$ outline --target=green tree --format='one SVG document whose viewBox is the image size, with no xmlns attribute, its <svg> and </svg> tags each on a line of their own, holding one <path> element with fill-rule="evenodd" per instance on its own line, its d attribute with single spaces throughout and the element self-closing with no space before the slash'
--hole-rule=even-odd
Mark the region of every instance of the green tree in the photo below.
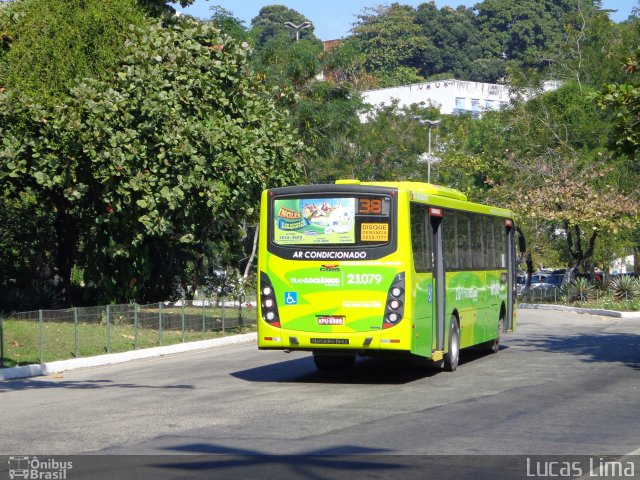
<svg viewBox="0 0 640 480">
<path fill-rule="evenodd" d="M 251 20 L 252 34 L 256 40 L 256 45 L 258 49 L 270 40 L 277 37 L 286 37 L 295 41 L 296 35 L 284 25 L 289 21 L 295 25 L 301 25 L 306 22 L 310 22 L 310 27 L 299 30 L 299 40 L 308 39 L 314 42 L 319 41 L 313 32 L 314 28 L 312 23 L 306 17 L 295 10 L 282 5 L 269 5 L 261 8 L 257 16 Z"/>
<path fill-rule="evenodd" d="M 614 147 L 618 153 L 629 159 L 629 167 L 633 176 L 636 180 L 640 174 L 640 73 L 640 47 L 625 62 L 624 69 L 628 77 L 626 82 L 608 85 L 604 87 L 603 92 L 597 97 L 599 106 L 603 109 L 613 113 L 614 134 L 613 139 Z M 636 226 L 631 236 L 634 254 L 634 263 L 636 271 L 640 271 L 640 221 Z"/>
<path fill-rule="evenodd" d="M 360 91 L 377 86 L 377 79 L 366 70 L 366 56 L 358 47 L 354 42 L 345 41 L 336 46 L 328 52 L 324 59 L 324 67 L 327 71 L 326 74 L 332 82 L 345 86 L 355 91 Z"/>
<path fill-rule="evenodd" d="M 194 0 L 136 0 L 139 5 L 147 12 L 151 15 L 154 16 L 170 14 L 174 14 L 176 11 L 171 4 L 178 4 L 183 8 L 192 4 L 196 1 Z"/>
<path fill-rule="evenodd" d="M 299 91 L 320 72 L 320 56 L 322 52 L 322 47 L 320 43 L 305 39 L 295 42 L 284 36 L 272 38 L 262 45 L 255 53 L 253 59 L 253 66 L 256 71 L 264 75 L 267 82 L 272 85 L 281 85 L 286 84 L 294 90 Z"/>
<path fill-rule="evenodd" d="M 496 71 L 500 61 L 507 60 L 507 63 L 521 69 L 533 68 L 539 71 L 549 64 L 548 55 L 562 41 L 567 15 L 576 13 L 577 4 L 575 0 L 484 0 L 476 5 L 478 27 L 481 38 L 480 46 L 482 50 L 481 58 L 474 59 Z M 599 6 L 599 0 L 579 1 L 584 4 L 583 9 L 596 10 Z M 497 81 L 498 77 L 491 80 Z"/>
<path fill-rule="evenodd" d="M 68 102 L 46 109 L 10 91 L 0 94 L 0 134 L 4 140 L 0 152 L 0 181 L 14 192 L 33 191 L 47 200 L 56 213 L 56 233 L 59 246 L 57 264 L 59 274 L 67 284 L 82 241 L 87 279 L 104 289 L 105 300 L 157 300 L 169 296 L 189 261 L 200 264 L 208 252 L 203 250 L 207 242 L 237 243 L 243 234 L 241 224 L 254 216 L 261 189 L 296 181 L 298 171 L 297 160 L 301 147 L 284 114 L 277 110 L 246 67 L 248 48 L 206 24 L 186 21 L 164 28 L 158 25 L 133 31 L 127 44 L 128 53 L 120 69 L 108 80 L 88 79 L 73 90 Z"/>
<path fill-rule="evenodd" d="M 143 20 L 143 13 L 134 0 L 115 0 L 108 2 L 97 0 L 88 0 L 82 3 L 65 0 L 53 0 L 45 2 L 34 0 L 21 0 L 11 4 L 0 17 L 0 35 L 5 46 L 0 51 L 0 84 L 7 88 L 16 89 L 39 101 L 52 102 L 67 94 L 72 85 L 83 77 L 97 76 L 114 67 L 122 56 L 126 37 L 130 25 L 140 25 Z"/>
<path fill-rule="evenodd" d="M 209 21 L 222 32 L 230 35 L 238 40 L 249 40 L 249 35 L 243 21 L 234 16 L 232 12 L 220 6 L 212 6 L 210 9 L 212 13 Z"/>
<path fill-rule="evenodd" d="M 381 6 L 373 8 L 368 8 L 358 15 L 358 20 L 352 29 L 353 35 L 344 42 L 349 43 L 354 43 L 356 49 L 364 54 L 365 58 L 364 64 L 367 71 L 376 75 L 380 80 L 380 86 L 393 86 L 408 82 L 414 82 L 422 79 L 418 72 L 418 66 L 421 61 L 422 53 L 429 44 L 420 26 L 417 22 L 415 10 L 411 7 L 395 3 L 388 7 Z M 394 72 L 400 68 L 405 74 L 398 76 Z"/>
<path fill-rule="evenodd" d="M 18 196 L 0 195 L 0 208 L 3 220 L 0 224 L 0 283 L 1 289 L 12 283 L 16 284 L 26 279 L 46 278 L 53 266 L 53 254 L 55 250 L 49 239 L 54 236 L 52 212 L 40 208 L 39 199 L 25 192 Z"/>
<path fill-rule="evenodd" d="M 565 28 L 565 33 L 558 49 L 547 54 L 550 62 L 549 77 L 562 81 L 569 80 L 589 86 L 599 88 L 604 84 L 623 81 L 624 71 L 620 66 L 626 58 L 630 56 L 637 45 L 640 38 L 640 30 L 636 21 L 617 24 L 610 20 L 606 11 L 590 8 L 590 2 L 578 2 L 578 8 L 576 12 L 566 16 L 567 20 Z"/>
<path fill-rule="evenodd" d="M 634 160 L 636 168 L 640 173 L 640 74 L 640 48 L 638 48 L 633 55 L 628 58 L 625 63 L 625 70 L 628 75 L 628 82 L 607 85 L 599 99 L 600 108 L 611 110 L 614 114 L 615 138 L 615 145 L 618 150 Z"/>
<path fill-rule="evenodd" d="M 368 112 L 366 121 L 358 125 L 349 137 L 340 137 L 340 142 L 334 143 L 331 155 L 327 155 L 321 165 L 315 166 L 317 174 L 322 175 L 323 181 L 333 181 L 338 178 L 354 178 L 366 181 L 403 180 L 426 181 L 427 173 L 426 165 L 420 162 L 422 154 L 428 151 L 428 129 L 420 124 L 419 119 L 431 119 L 437 117 L 437 109 L 414 105 L 407 108 L 401 108 L 395 103 Z"/>
<path fill-rule="evenodd" d="M 633 181 L 625 180 L 618 161 L 610 157 L 605 148 L 610 131 L 608 118 L 599 111 L 585 87 L 574 82 L 566 84 L 556 91 L 538 95 L 528 101 L 517 104 L 510 110 L 494 113 L 472 123 L 455 147 L 456 155 L 446 159 L 459 165 L 458 170 L 473 174 L 475 189 L 471 190 L 474 198 L 482 197 L 509 206 L 521 216 L 527 235 L 539 242 L 530 246 L 539 253 L 545 252 L 544 245 L 563 243 L 564 261 L 584 271 L 605 260 L 594 257 L 598 241 L 619 242 L 621 233 L 632 228 L 639 209 L 638 199 L 632 187 Z"/>
<path fill-rule="evenodd" d="M 309 150 L 305 156 L 305 171 L 307 183 L 319 183 L 332 182 L 341 176 L 343 170 L 334 168 L 347 160 L 343 157 L 345 145 L 352 144 L 361 126 L 358 115 L 363 106 L 360 97 L 344 87 L 335 85 L 328 82 L 313 82 L 306 88 L 298 101 L 291 108 L 293 121 Z"/>
<path fill-rule="evenodd" d="M 475 15 L 472 9 L 461 6 L 455 9 L 446 6 L 438 10 L 434 1 L 418 5 L 416 15 L 416 21 L 421 26 L 424 36 L 429 39 L 429 44 L 422 53 L 420 72 L 426 78 L 441 74 L 447 74 L 456 78 L 470 78 L 472 61 L 480 57 L 480 37 Z"/>
</svg>

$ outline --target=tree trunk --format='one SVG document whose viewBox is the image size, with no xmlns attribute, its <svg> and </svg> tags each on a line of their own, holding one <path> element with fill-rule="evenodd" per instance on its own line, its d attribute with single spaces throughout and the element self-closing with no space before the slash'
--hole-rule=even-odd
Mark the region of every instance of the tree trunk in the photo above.
<svg viewBox="0 0 640 480">
<path fill-rule="evenodd" d="M 252 251 L 250 256 L 247 262 L 243 276 L 243 279 L 247 279 L 250 272 L 251 266 L 254 260 L 256 255 L 257 247 L 259 232 L 259 225 L 257 225 L 255 229 L 253 242 Z"/>
<path fill-rule="evenodd" d="M 582 234 L 580 227 L 578 225 L 570 226 L 566 222 L 564 228 L 567 238 L 567 242 L 570 254 L 574 261 L 573 264 L 573 271 L 576 273 L 588 273 L 586 267 L 594 252 L 595 245 L 598 235 L 598 231 L 594 230 L 589 238 L 586 249 L 584 248 L 581 236 Z"/>
<path fill-rule="evenodd" d="M 57 248 L 55 264 L 55 273 L 59 282 L 60 294 L 65 302 L 69 301 L 69 297 L 71 282 L 71 273 L 75 262 L 78 238 L 77 227 L 73 217 L 67 214 L 67 208 L 66 201 L 62 200 L 56 204 L 57 211 L 54 224 L 57 240 Z"/>
</svg>

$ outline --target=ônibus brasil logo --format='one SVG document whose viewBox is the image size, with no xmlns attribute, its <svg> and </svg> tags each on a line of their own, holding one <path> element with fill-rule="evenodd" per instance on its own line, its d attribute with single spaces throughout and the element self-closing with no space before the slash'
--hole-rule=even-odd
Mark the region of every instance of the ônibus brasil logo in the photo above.
<svg viewBox="0 0 640 480">
<path fill-rule="evenodd" d="M 10 456 L 8 460 L 9 468 L 9 477 L 11 480 L 18 479 L 41 480 L 67 480 L 67 472 L 73 468 L 73 462 L 69 461 L 62 461 L 50 458 L 46 459 L 39 459 L 38 457 L 20 456 Z"/>
</svg>

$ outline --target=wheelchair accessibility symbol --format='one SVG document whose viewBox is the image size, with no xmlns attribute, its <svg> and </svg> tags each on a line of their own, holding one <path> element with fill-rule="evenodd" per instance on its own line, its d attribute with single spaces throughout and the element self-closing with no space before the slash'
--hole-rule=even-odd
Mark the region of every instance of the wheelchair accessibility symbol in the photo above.
<svg viewBox="0 0 640 480">
<path fill-rule="evenodd" d="M 298 301 L 297 292 L 285 292 L 285 305 L 297 305 Z"/>
</svg>

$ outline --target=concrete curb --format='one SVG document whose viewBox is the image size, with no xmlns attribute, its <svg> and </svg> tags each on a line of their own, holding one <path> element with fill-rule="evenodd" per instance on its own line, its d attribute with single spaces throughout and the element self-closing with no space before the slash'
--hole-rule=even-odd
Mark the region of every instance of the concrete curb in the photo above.
<svg viewBox="0 0 640 480">
<path fill-rule="evenodd" d="M 38 364 L 0 369 L 0 381 L 4 380 L 47 375 L 54 373 L 83 368 L 108 365 L 122 363 L 140 359 L 149 358 L 206 349 L 221 346 L 253 342 L 257 342 L 257 333 L 243 334 L 207 340 L 176 344 L 163 347 L 157 347 L 118 353 Z"/>
<path fill-rule="evenodd" d="M 518 309 L 528 309 L 551 310 L 569 311 L 578 313 L 612 317 L 626 319 L 640 319 L 640 312 L 623 312 L 611 310 L 599 309 L 591 309 L 575 307 L 571 307 L 562 305 L 544 304 L 529 304 L 523 303 L 518 305 Z"/>
</svg>

